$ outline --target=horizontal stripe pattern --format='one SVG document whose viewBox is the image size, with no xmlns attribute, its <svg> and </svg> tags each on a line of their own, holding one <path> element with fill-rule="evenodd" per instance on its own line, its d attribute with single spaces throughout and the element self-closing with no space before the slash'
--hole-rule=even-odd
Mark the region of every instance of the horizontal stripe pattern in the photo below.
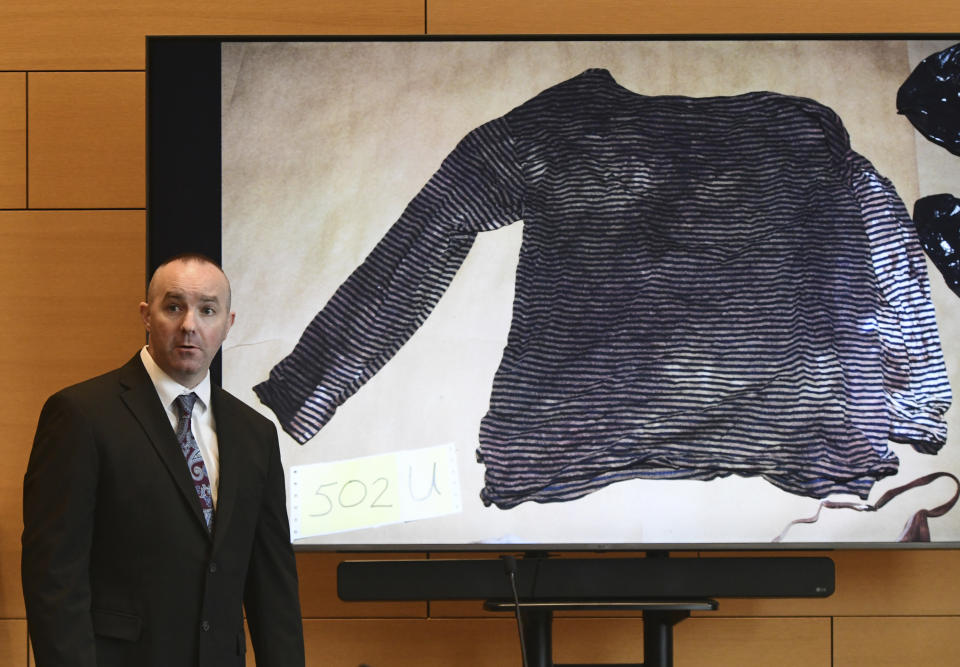
<svg viewBox="0 0 960 667">
<path fill-rule="evenodd" d="M 646 97 L 621 88 L 605 70 L 589 70 L 471 132 L 452 152 L 375 249 L 309 325 L 295 348 L 255 390 L 297 442 L 308 442 L 348 397 L 383 366 L 424 321 L 454 276 L 477 234 L 523 219 L 524 237 L 518 264 L 512 325 L 481 426 L 478 456 L 487 469 L 481 500 L 505 509 L 526 501 L 551 502 L 574 499 L 616 481 L 635 478 L 708 480 L 733 474 L 762 477 L 787 492 L 815 497 L 844 492 L 866 497 L 875 481 L 898 470 L 888 438 L 933 454 L 946 440 L 943 414 L 951 401 L 923 261 L 909 218 L 891 185 L 852 149 L 835 113 L 813 101 L 764 92 L 720 98 Z"/>
</svg>

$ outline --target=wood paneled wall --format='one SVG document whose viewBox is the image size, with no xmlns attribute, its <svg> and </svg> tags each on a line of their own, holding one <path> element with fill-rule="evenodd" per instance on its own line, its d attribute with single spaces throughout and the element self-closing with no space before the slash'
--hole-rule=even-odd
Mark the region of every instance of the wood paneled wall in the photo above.
<svg viewBox="0 0 960 667">
<path fill-rule="evenodd" d="M 55 389 L 123 363 L 144 340 L 136 310 L 144 285 L 144 37 L 149 34 L 772 33 L 960 32 L 960 4 L 953 0 L 843 0 L 471 0 L 283 0 L 273 4 L 252 0 L 137 0 L 123 4 L 101 0 L 7 0 L 0 4 L 0 297 L 4 321 L 0 329 L 0 613 L 0 664 L 18 667 L 31 664 L 19 579 L 19 548 L 22 476 L 41 403 Z M 722 600 L 718 612 L 701 614 L 676 627 L 676 664 L 817 666 L 960 665 L 960 552 L 887 552 L 834 553 L 838 573 L 837 594 L 825 600 Z M 336 597 L 334 576 L 337 554 L 299 554 L 309 665 L 393 667 L 501 666 L 520 663 L 513 620 L 481 611 L 479 603 L 342 603 Z M 570 662 L 642 660 L 638 618 L 573 616 L 555 621 L 556 660 Z"/>
</svg>

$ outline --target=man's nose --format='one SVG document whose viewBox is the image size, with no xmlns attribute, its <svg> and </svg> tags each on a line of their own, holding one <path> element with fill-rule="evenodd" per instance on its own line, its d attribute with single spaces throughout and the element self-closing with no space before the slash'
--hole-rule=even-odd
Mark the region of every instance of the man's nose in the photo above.
<svg viewBox="0 0 960 667">
<path fill-rule="evenodd" d="M 194 331 L 196 327 L 196 312 L 192 309 L 189 308 L 185 310 L 181 323 L 181 328 L 185 331 Z"/>
</svg>

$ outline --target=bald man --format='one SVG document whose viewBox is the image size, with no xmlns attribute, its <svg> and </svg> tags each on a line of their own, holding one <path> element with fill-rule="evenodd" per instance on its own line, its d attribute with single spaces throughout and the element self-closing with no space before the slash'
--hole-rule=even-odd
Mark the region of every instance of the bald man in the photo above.
<svg viewBox="0 0 960 667">
<path fill-rule="evenodd" d="M 43 406 L 24 482 L 22 578 L 28 621 L 37 667 L 241 667 L 246 661 L 245 614 L 258 667 L 300 667 L 305 664 L 295 561 L 289 537 L 283 476 L 274 424 L 209 381 L 209 366 L 234 321 L 228 279 L 211 259 L 190 253 L 161 264 L 153 276 L 140 309 L 149 343 L 121 368 L 56 393 Z"/>
</svg>

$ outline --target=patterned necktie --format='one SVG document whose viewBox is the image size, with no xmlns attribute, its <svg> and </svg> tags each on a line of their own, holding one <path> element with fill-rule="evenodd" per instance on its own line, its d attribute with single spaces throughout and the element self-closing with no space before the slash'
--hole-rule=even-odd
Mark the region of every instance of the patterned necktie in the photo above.
<svg viewBox="0 0 960 667">
<path fill-rule="evenodd" d="M 178 422 L 176 434 L 202 507 L 205 522 L 208 530 L 212 531 L 214 510 L 212 497 L 211 486 L 203 458 L 191 428 L 191 418 L 193 407 L 197 399 L 195 392 L 188 395 L 179 395 L 175 401 L 175 408 L 178 414 Z"/>
</svg>

